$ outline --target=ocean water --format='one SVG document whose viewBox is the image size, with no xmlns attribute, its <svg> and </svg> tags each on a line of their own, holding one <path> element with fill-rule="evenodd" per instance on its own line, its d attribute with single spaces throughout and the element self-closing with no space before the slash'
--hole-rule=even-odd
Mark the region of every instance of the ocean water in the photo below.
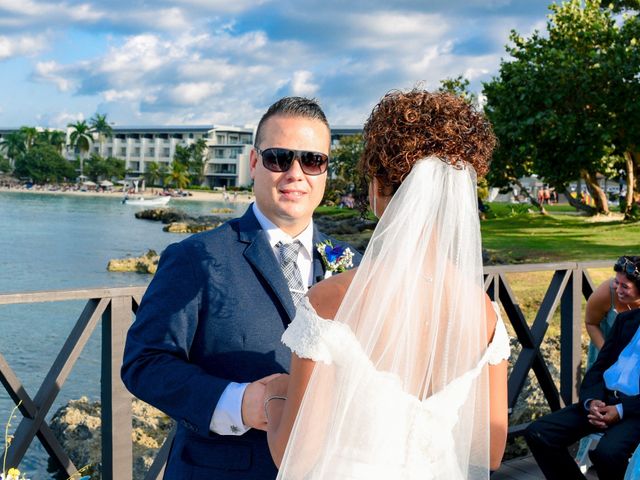
<svg viewBox="0 0 640 480">
<path fill-rule="evenodd" d="M 0 293 L 6 293 L 149 284 L 151 276 L 132 273 L 115 273 L 105 270 L 109 259 L 140 255 L 151 249 L 161 252 L 166 246 L 189 235 L 162 232 L 162 223 L 136 219 L 133 214 L 142 207 L 123 206 L 119 197 L 87 197 L 0 191 Z M 33 398 L 51 365 L 84 307 L 85 302 L 78 301 L 18 305 L 0 305 L 0 351 L 23 384 L 28 394 Z M 100 400 L 100 329 L 98 325 L 57 397 L 47 419 L 61 406 L 70 400 L 86 396 L 93 400 Z M 36 437 L 19 467 L 33 480 L 53 478 L 47 471 L 47 455 Z M 221 202 L 196 202 L 176 199 L 169 205 L 184 210 L 193 215 L 211 214 L 214 208 L 232 207 L 239 216 L 247 209 L 247 204 L 225 204 Z M 4 388 L 0 385 L 0 425 L 3 431 L 13 405 Z M 22 417 L 19 411 L 10 428 L 14 431 Z M 4 450 L 4 440 L 0 436 L 0 451 Z"/>
</svg>

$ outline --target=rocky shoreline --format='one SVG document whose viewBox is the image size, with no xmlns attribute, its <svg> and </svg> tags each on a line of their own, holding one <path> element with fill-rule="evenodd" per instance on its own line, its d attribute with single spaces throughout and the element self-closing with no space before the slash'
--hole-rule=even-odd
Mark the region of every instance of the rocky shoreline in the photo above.
<svg viewBox="0 0 640 480">
<path fill-rule="evenodd" d="M 182 211 L 171 208 L 155 208 L 136 212 L 135 217 L 139 219 L 162 222 L 164 225 L 163 230 L 172 233 L 196 233 L 216 228 L 230 218 L 231 209 L 220 209 L 219 214 L 194 217 L 189 215 Z M 362 253 L 365 249 L 377 222 L 364 220 L 347 213 L 348 214 L 316 215 L 314 221 L 320 230 L 329 235 L 349 243 Z M 151 249 L 139 257 L 127 257 L 119 259 L 113 259 L 108 262 L 107 270 L 115 272 L 133 272 L 147 274 L 155 274 L 160 255 Z"/>
<path fill-rule="evenodd" d="M 100 402 L 91 402 L 85 396 L 77 400 L 71 400 L 64 406 L 58 409 L 51 419 L 50 427 L 71 459 L 78 468 L 87 467 L 82 474 L 90 475 L 92 479 L 101 479 L 101 407 Z M 132 405 L 133 480 L 143 480 L 165 438 L 173 427 L 174 421 L 162 412 L 135 398 Z M 50 465 L 50 470 L 55 470 L 54 466 Z"/>
</svg>

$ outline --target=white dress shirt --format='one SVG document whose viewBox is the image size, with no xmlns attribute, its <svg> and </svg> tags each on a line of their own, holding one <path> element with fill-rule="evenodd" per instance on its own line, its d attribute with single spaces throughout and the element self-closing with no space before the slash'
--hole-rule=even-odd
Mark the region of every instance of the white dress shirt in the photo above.
<svg viewBox="0 0 640 480">
<path fill-rule="evenodd" d="M 606 387 L 610 390 L 615 390 L 623 393 L 627 395 L 636 395 L 640 394 L 640 329 L 639 327 L 632 339 L 620 354 L 617 361 L 604 372 L 604 379 Z M 616 407 L 621 419 L 623 416 L 623 407 L 619 403 Z"/>
<path fill-rule="evenodd" d="M 261 212 L 256 203 L 253 203 L 253 212 L 265 233 L 279 264 L 279 250 L 276 246 L 279 242 L 290 243 L 294 240 L 298 240 L 303 244 L 298 253 L 297 263 L 302 279 L 306 279 L 307 286 L 311 286 L 313 282 L 313 221 L 311 221 L 304 231 L 294 238 L 282 231 Z M 215 408 L 210 424 L 210 430 L 221 435 L 241 435 L 251 429 L 243 424 L 241 408 L 243 396 L 248 383 L 242 383 L 230 382 L 222 394 Z"/>
</svg>

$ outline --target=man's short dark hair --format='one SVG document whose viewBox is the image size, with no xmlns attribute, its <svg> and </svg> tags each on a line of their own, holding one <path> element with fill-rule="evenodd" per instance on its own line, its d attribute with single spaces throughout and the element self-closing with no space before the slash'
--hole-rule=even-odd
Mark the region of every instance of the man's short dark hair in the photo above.
<svg viewBox="0 0 640 480">
<path fill-rule="evenodd" d="M 285 97 L 272 104 L 260 120 L 257 127 L 254 142 L 255 147 L 259 147 L 261 139 L 261 131 L 265 122 L 270 118 L 274 116 L 299 117 L 319 120 L 330 129 L 327 119 L 317 100 L 303 97 Z"/>
</svg>

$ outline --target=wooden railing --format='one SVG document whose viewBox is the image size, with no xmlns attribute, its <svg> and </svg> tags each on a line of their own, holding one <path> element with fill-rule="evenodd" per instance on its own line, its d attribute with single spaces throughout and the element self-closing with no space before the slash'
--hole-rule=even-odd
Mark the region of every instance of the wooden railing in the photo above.
<svg viewBox="0 0 640 480">
<path fill-rule="evenodd" d="M 120 369 L 127 330 L 137 309 L 145 287 L 112 288 L 8 294 L 0 295 L 0 305 L 79 300 L 86 300 L 87 303 L 35 396 L 30 396 L 0 351 L 0 381 L 14 402 L 18 404 L 22 417 L 7 455 L 7 465 L 18 465 L 36 436 L 51 457 L 68 476 L 74 475 L 77 469 L 47 424 L 45 418 L 91 334 L 101 319 L 102 337 L 101 367 L 102 465 L 102 478 L 106 480 L 130 480 L 132 476 L 132 429 L 131 396 L 120 380 Z M 538 264 L 485 267 L 485 288 L 491 298 L 501 304 L 522 348 L 514 364 L 508 380 L 508 400 L 511 412 L 530 372 L 534 372 L 550 408 L 556 410 L 577 400 L 581 371 L 582 297 L 587 298 L 595 289 L 586 269 L 612 266 L 610 261 L 601 262 Z M 551 271 L 552 276 L 535 317 L 531 323 L 527 321 L 511 288 L 506 274 Z M 551 318 L 559 307 L 561 323 L 560 386 L 559 391 L 540 351 Z M 170 433 L 144 480 L 156 480 L 162 477 L 172 437 Z M 510 425 L 510 435 L 519 435 L 526 425 Z"/>
</svg>

